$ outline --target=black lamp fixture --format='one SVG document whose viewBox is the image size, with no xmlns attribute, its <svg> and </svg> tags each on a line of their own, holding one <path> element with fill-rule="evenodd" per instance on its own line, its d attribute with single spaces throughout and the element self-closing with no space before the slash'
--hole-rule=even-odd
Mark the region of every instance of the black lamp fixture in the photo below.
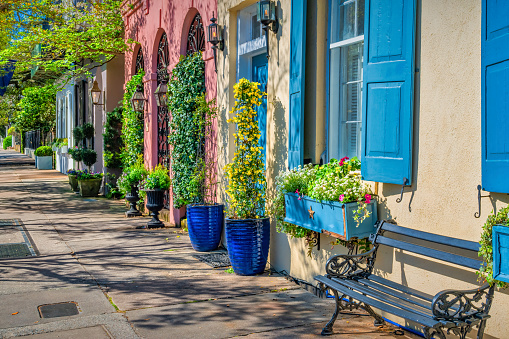
<svg viewBox="0 0 509 339">
<path fill-rule="evenodd" d="M 257 20 L 263 25 L 263 30 L 265 31 L 267 52 L 267 58 L 269 58 L 269 40 L 268 35 L 269 29 L 277 35 L 279 24 L 277 14 L 277 9 L 276 5 L 273 1 L 269 0 L 262 0 L 258 2 L 257 16 Z"/>
<path fill-rule="evenodd" d="M 159 108 L 163 108 L 167 107 L 168 101 L 167 91 L 168 89 L 167 82 L 168 84 L 168 78 L 169 78 L 167 73 L 166 71 L 162 81 L 158 86 L 155 92 L 154 92 L 156 100 L 156 103 Z"/>
<path fill-rule="evenodd" d="M 208 42 L 209 42 L 213 45 L 212 47 L 214 55 L 215 69 L 216 74 L 217 72 L 217 54 L 216 52 L 218 48 L 222 51 L 224 50 L 224 43 L 223 30 L 221 26 L 216 23 L 217 19 L 214 17 L 214 13 L 213 11 L 213 15 L 210 21 L 212 22 L 208 27 Z"/>
<path fill-rule="evenodd" d="M 101 102 L 101 96 L 102 92 L 99 87 L 97 81 L 94 80 L 94 83 L 92 89 L 90 90 L 91 98 L 92 96 L 92 101 L 94 105 L 103 106 L 104 104 L 104 99 L 102 104 Z"/>
<path fill-rule="evenodd" d="M 139 112 L 144 112 L 145 103 L 147 100 L 145 99 L 142 86 L 139 85 L 133 95 L 131 99 L 131 104 L 134 111 Z"/>
</svg>

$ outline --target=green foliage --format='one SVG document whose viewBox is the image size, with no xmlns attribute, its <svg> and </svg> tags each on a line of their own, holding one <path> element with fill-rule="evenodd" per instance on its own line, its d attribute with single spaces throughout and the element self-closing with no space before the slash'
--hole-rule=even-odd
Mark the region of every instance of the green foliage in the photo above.
<svg viewBox="0 0 509 339">
<path fill-rule="evenodd" d="M 12 136 L 11 135 L 7 136 L 7 137 L 3 139 L 3 148 L 5 151 L 8 147 L 12 147 Z"/>
<path fill-rule="evenodd" d="M 85 138 L 83 131 L 83 128 L 80 126 L 76 126 L 73 130 L 73 135 L 75 142 L 76 146 L 78 146 Z"/>
<path fill-rule="evenodd" d="M 39 129 L 45 134 L 49 132 L 55 128 L 56 116 L 56 87 L 52 85 L 29 87 L 22 90 L 22 97 L 18 104 L 19 111 L 15 119 L 15 125 L 17 130 L 22 131 L 38 130 Z"/>
<path fill-rule="evenodd" d="M 483 257 L 484 261 L 478 272 L 476 272 L 480 279 L 483 279 L 491 285 L 496 283 L 498 287 L 507 288 L 508 284 L 504 282 L 493 279 L 493 259 L 492 236 L 492 232 L 493 226 L 498 225 L 509 226 L 509 205 L 496 213 L 492 212 L 488 217 L 482 229 L 480 245 L 481 245 L 478 253 L 479 257 Z"/>
<path fill-rule="evenodd" d="M 90 123 L 86 123 L 81 126 L 82 130 L 84 139 L 90 139 L 94 137 L 94 126 Z"/>
<path fill-rule="evenodd" d="M 146 169 L 144 165 L 143 158 L 144 157 L 140 156 L 136 163 L 124 169 L 124 171 L 117 181 L 117 185 L 120 191 L 125 194 L 131 191 L 131 186 L 136 186 L 148 175 L 148 171 Z"/>
<path fill-rule="evenodd" d="M 124 38 L 124 24 L 121 13 L 122 0 L 82 1 L 26 0 L 1 0 L 0 10 L 0 69 L 8 59 L 17 60 L 16 68 L 18 72 L 26 72 L 34 69 L 38 69 L 46 73 L 60 73 L 65 70 L 66 75 L 70 77 L 74 75 L 85 74 L 91 69 L 107 62 L 129 50 L 132 39 Z M 42 53 L 33 52 L 38 49 Z"/>
<path fill-rule="evenodd" d="M 68 151 L 68 152 L 73 160 L 78 162 L 78 163 L 82 161 L 83 159 L 83 149 L 76 146 L 75 148 L 70 148 Z"/>
<path fill-rule="evenodd" d="M 229 218 L 238 219 L 251 219 L 258 218 L 264 215 L 266 182 L 265 175 L 265 165 L 262 158 L 262 147 L 258 146 L 261 134 L 258 125 L 255 107 L 261 105 L 261 97 L 266 94 L 259 90 L 258 84 L 242 78 L 234 87 L 235 104 L 230 113 L 235 116 L 227 121 L 236 125 L 237 131 L 234 135 L 235 151 L 233 161 L 225 166 L 225 170 L 228 175 L 229 182 L 227 192 L 229 199 L 228 214 Z"/>
<path fill-rule="evenodd" d="M 131 98 L 136 90 L 137 87 L 143 85 L 143 80 L 144 72 L 142 71 L 132 77 L 126 84 L 122 105 L 123 105 L 122 120 L 122 140 L 124 144 L 121 157 L 123 167 L 126 168 L 136 163 L 138 156 L 143 154 L 144 146 L 144 117 L 143 112 L 137 112 L 132 109 L 131 102 Z"/>
<path fill-rule="evenodd" d="M 83 148 L 82 151 L 82 160 L 85 165 L 90 168 L 92 165 L 96 163 L 97 159 L 97 154 L 95 150 L 86 148 Z"/>
<path fill-rule="evenodd" d="M 9 135 L 13 135 L 15 132 L 15 128 L 16 127 L 12 126 L 8 129 L 7 134 Z"/>
<path fill-rule="evenodd" d="M 171 184 L 171 180 L 168 171 L 169 170 L 165 168 L 159 163 L 154 169 L 150 170 L 144 180 L 140 181 L 139 188 L 143 190 L 148 190 L 157 189 L 166 190 L 170 188 Z"/>
<path fill-rule="evenodd" d="M 34 153 L 35 155 L 40 157 L 45 156 L 52 156 L 53 154 L 52 148 L 49 146 L 41 146 L 37 148 Z"/>
<path fill-rule="evenodd" d="M 105 126 L 105 132 L 103 135 L 104 157 L 104 161 L 105 167 L 110 168 L 120 168 L 122 164 L 121 161 L 121 148 L 123 147 L 123 143 L 120 135 L 120 131 L 122 127 L 122 108 L 117 106 L 112 112 L 108 112 L 107 114 Z"/>
<path fill-rule="evenodd" d="M 78 171 L 77 174 L 77 179 L 82 181 L 85 180 L 96 179 L 100 179 L 103 177 L 103 173 L 98 173 L 90 172 L 86 170 L 82 171 Z"/>
<path fill-rule="evenodd" d="M 171 79 L 168 85 L 168 109 L 172 115 L 170 126 L 171 131 L 168 142 L 171 146 L 172 170 L 172 186 L 174 207 L 179 208 L 190 203 L 205 202 L 205 156 L 204 152 L 206 124 L 210 122 L 214 115 L 213 103 L 207 102 L 204 95 L 205 91 L 205 66 L 201 53 L 195 53 L 186 57 L 182 57 L 173 70 Z"/>
</svg>

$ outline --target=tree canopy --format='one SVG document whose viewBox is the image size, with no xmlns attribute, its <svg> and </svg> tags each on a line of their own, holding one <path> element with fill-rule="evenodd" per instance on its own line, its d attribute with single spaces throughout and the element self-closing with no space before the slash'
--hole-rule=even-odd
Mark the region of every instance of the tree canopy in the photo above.
<svg viewBox="0 0 509 339">
<path fill-rule="evenodd" d="M 22 97 L 17 105 L 19 110 L 15 118 L 15 126 L 20 131 L 27 131 L 39 129 L 46 133 L 51 131 L 55 127 L 56 113 L 56 94 L 57 88 L 53 85 L 48 85 L 44 86 L 26 87 L 22 92 Z"/>
<path fill-rule="evenodd" d="M 76 75 L 85 74 L 91 69 L 107 62 L 129 50 L 129 46 L 133 41 L 124 39 L 124 27 L 120 10 L 121 0 L 89 0 L 85 1 L 67 0 L 60 1 L 48 0 L 2 0 L 0 7 L 0 68 L 10 60 L 16 60 L 16 66 L 17 72 L 24 72 L 36 69 L 59 74 L 65 72 L 70 75 Z"/>
</svg>

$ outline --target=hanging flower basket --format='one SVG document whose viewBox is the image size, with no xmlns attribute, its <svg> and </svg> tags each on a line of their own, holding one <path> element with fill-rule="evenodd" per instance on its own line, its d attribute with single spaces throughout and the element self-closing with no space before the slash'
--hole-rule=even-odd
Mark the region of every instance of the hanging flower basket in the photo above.
<svg viewBox="0 0 509 339">
<path fill-rule="evenodd" d="M 362 239 L 368 237 L 375 230 L 374 225 L 378 218 L 377 215 L 376 200 L 371 200 L 366 207 L 370 215 L 357 225 L 353 215 L 358 208 L 358 202 L 343 203 L 334 201 L 318 201 L 305 196 L 300 196 L 295 193 L 285 193 L 285 202 L 286 216 L 284 221 L 321 233 L 325 233 L 343 240 L 348 241 L 354 238 Z"/>
<path fill-rule="evenodd" d="M 209 205 L 199 204 L 191 204 L 187 206 L 187 222 L 188 230 L 192 246 L 196 251 L 205 252 L 214 250 L 218 248 L 221 239 L 222 227 L 224 218 L 223 213 L 224 205 L 220 204 Z"/>
</svg>

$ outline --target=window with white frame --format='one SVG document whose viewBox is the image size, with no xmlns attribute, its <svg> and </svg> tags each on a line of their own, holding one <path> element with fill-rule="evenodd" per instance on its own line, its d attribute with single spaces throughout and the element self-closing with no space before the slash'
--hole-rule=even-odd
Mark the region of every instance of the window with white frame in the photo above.
<svg viewBox="0 0 509 339">
<path fill-rule="evenodd" d="M 237 81 L 242 78 L 251 79 L 252 58 L 257 55 L 265 53 L 266 47 L 265 37 L 263 33 L 261 25 L 257 20 L 257 5 L 255 4 L 238 11 L 237 24 L 238 31 L 237 40 Z"/>
<path fill-rule="evenodd" d="M 329 37 L 330 35 L 329 56 L 329 107 L 328 130 L 328 159 L 336 158 L 360 156 L 361 141 L 362 103 L 362 75 L 364 28 L 364 0 L 332 0 L 330 8 Z"/>
</svg>

